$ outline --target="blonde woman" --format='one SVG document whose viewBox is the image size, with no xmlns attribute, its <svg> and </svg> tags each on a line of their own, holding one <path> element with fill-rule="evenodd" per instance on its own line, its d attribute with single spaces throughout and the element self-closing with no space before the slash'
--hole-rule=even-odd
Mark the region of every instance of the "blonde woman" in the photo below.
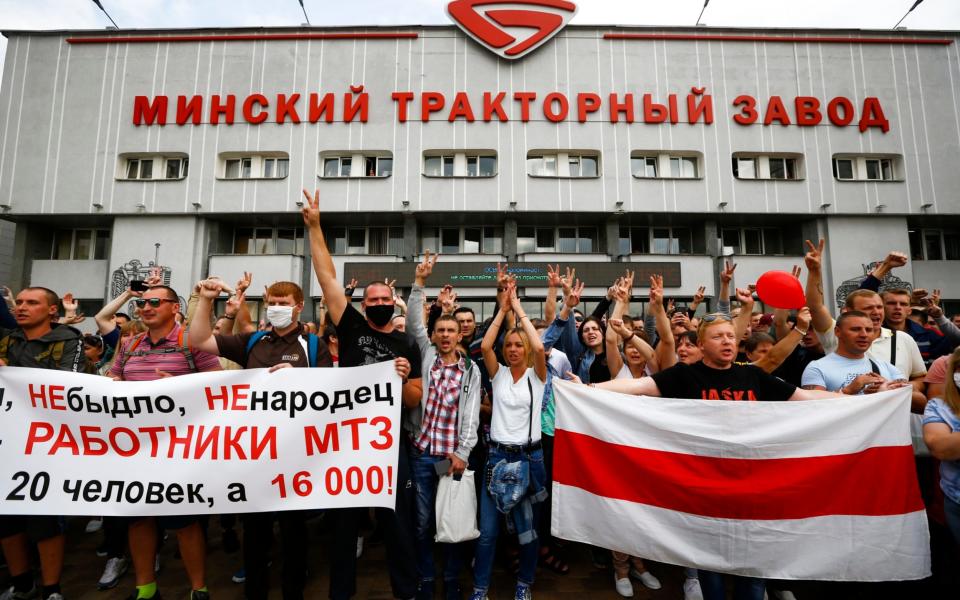
<svg viewBox="0 0 960 600">
<path fill-rule="evenodd" d="M 941 476 L 940 485 L 944 495 L 944 507 L 948 526 L 956 542 L 960 544 L 960 347 L 951 354 L 947 363 L 943 395 L 939 397 L 930 398 L 923 415 L 923 428 L 924 440 L 935 458 L 941 461 L 940 472 Z"/>
<path fill-rule="evenodd" d="M 480 536 L 477 542 L 474 570 L 474 590 L 470 600 L 486 600 L 502 513 L 513 522 L 520 546 L 518 579 L 514 600 L 529 600 L 537 564 L 539 547 L 536 529 L 541 507 L 547 496 L 545 485 L 546 476 L 541 445 L 541 407 L 547 372 L 544 346 L 517 297 L 515 281 L 508 281 L 500 308 L 481 343 L 484 364 L 492 383 L 492 413 L 489 451 L 480 502 L 479 521 Z M 494 349 L 506 314 L 511 311 L 517 318 L 520 326 L 510 330 L 503 336 L 502 353 L 506 365 L 499 363 Z"/>
</svg>

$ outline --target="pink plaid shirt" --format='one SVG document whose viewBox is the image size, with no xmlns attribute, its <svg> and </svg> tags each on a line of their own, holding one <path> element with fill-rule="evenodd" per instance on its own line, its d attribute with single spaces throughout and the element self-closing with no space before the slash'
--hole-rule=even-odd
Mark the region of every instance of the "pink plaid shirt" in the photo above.
<svg viewBox="0 0 960 600">
<path fill-rule="evenodd" d="M 413 442 L 420 451 L 429 451 L 432 456 L 445 456 L 456 451 L 458 441 L 457 418 L 459 399 L 463 376 L 466 370 L 465 360 L 462 355 L 457 362 L 449 365 L 444 365 L 438 355 L 430 369 L 430 387 L 421 422 L 420 434 Z"/>
</svg>

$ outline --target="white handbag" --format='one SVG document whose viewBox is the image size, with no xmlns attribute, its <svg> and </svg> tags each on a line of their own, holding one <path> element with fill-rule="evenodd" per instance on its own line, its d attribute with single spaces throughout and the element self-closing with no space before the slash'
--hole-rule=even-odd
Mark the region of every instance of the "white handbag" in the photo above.
<svg viewBox="0 0 960 600">
<path fill-rule="evenodd" d="M 436 541 L 443 543 L 457 543 L 476 539 L 480 534 L 477 525 L 477 502 L 473 471 L 465 469 L 459 481 L 452 476 L 445 475 L 440 478 L 436 496 Z"/>
</svg>

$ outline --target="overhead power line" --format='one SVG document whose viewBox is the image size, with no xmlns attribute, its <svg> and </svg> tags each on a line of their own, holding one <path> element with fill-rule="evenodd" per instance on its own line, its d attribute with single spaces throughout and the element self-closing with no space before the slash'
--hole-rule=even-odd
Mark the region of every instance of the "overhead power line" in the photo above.
<svg viewBox="0 0 960 600">
<path fill-rule="evenodd" d="M 901 18 L 896 24 L 893 28 L 894 29 L 898 28 L 905 18 L 925 0 L 916 0 L 914 3 Z"/>
<path fill-rule="evenodd" d="M 115 28 L 119 29 L 120 28 L 104 7 L 99 0 L 92 0 L 95 5 L 106 15 Z"/>
</svg>

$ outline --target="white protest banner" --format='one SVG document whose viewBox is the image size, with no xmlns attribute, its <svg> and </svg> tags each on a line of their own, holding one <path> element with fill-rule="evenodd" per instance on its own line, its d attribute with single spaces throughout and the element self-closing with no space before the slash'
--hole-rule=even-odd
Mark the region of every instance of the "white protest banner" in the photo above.
<svg viewBox="0 0 960 600">
<path fill-rule="evenodd" d="M 394 507 L 400 430 L 401 383 L 391 362 L 356 368 L 253 370 L 201 373 L 146 382 L 116 382 L 104 377 L 48 370 L 0 367 L 0 500 L 3 514 L 80 515 L 116 516 L 239 513 L 363 506 Z"/>
<path fill-rule="evenodd" d="M 556 404 L 552 529 L 553 535 L 666 563 L 761 578 L 851 581 L 912 580 L 930 576 L 931 562 L 927 517 L 917 484 L 909 424 L 910 388 L 863 396 L 796 402 L 709 401 L 628 396 L 557 380 L 554 385 Z"/>
</svg>

